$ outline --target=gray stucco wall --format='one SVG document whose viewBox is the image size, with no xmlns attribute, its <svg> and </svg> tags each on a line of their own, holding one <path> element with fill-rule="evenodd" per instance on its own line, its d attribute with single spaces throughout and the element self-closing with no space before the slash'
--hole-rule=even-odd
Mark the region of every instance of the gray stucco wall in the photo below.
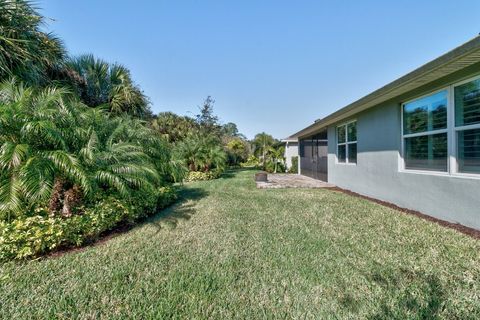
<svg viewBox="0 0 480 320">
<path fill-rule="evenodd" d="M 353 119 L 357 119 L 357 165 L 338 164 L 336 160 L 336 126 L 345 121 L 328 127 L 328 143 L 329 147 L 328 164 L 329 175 L 327 181 L 341 187 L 368 196 L 393 203 L 401 207 L 419 211 L 428 215 L 441 219 L 480 229 L 480 178 L 460 177 L 437 174 L 425 174 L 401 171 L 399 164 L 401 160 L 401 101 L 406 101 L 403 96 L 395 101 L 390 101 L 358 114 Z"/>
<path fill-rule="evenodd" d="M 290 169 L 292 164 L 292 157 L 298 156 L 298 142 L 288 142 L 288 143 L 285 148 L 285 152 L 286 166 L 287 169 Z"/>
</svg>

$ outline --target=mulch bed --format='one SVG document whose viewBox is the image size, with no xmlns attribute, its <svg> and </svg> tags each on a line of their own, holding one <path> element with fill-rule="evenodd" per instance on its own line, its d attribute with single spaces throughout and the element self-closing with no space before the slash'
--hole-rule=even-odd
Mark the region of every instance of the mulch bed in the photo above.
<svg viewBox="0 0 480 320">
<path fill-rule="evenodd" d="M 331 190 L 344 193 L 352 196 L 362 198 L 374 202 L 383 206 L 391 208 L 399 211 L 404 213 L 414 215 L 422 219 L 427 220 L 448 228 L 454 229 L 475 239 L 480 239 L 480 231 L 457 223 L 454 223 L 439 219 L 422 213 L 418 211 L 403 208 L 391 203 L 362 195 L 358 193 L 348 190 L 337 187 L 331 188 L 329 189 Z"/>
</svg>

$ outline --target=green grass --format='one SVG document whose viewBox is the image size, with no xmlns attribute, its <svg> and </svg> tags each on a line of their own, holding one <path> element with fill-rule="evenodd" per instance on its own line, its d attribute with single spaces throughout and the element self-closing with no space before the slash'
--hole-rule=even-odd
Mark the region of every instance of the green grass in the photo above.
<svg viewBox="0 0 480 320">
<path fill-rule="evenodd" d="M 480 318 L 480 241 L 430 222 L 354 197 L 330 190 L 256 190 L 252 178 L 253 171 L 242 171 L 218 180 L 187 184 L 181 202 L 141 226 L 99 245 L 58 257 L 22 263 L 10 263 L 0 266 L 0 319 L 73 318 L 89 319 L 104 318 L 215 318 L 219 319 L 234 318 L 364 318 L 379 319 L 430 318 Z"/>
</svg>

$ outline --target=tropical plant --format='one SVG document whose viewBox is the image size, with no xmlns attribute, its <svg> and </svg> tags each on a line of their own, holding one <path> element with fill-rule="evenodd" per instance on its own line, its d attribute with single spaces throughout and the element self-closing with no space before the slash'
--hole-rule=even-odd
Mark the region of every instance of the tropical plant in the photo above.
<svg viewBox="0 0 480 320">
<path fill-rule="evenodd" d="M 175 143 L 183 140 L 187 137 L 193 134 L 199 130 L 199 126 L 194 119 L 186 116 L 180 116 L 172 112 L 160 112 L 151 122 L 151 128 L 155 130 L 161 134 L 170 142 Z"/>
<path fill-rule="evenodd" d="M 188 167 L 190 171 L 201 171 L 206 172 L 212 170 L 212 169 L 223 170 L 225 167 L 227 157 L 223 149 L 218 143 L 215 137 L 209 136 L 195 135 L 187 138 L 176 145 L 174 151 L 174 158 L 183 162 Z"/>
<path fill-rule="evenodd" d="M 299 157 L 297 156 L 292 156 L 291 159 L 291 165 L 289 169 L 288 167 L 288 173 L 292 173 L 297 174 L 298 172 L 298 165 Z"/>
<path fill-rule="evenodd" d="M 0 84 L 0 173 L 0 214 L 9 217 L 22 214 L 25 210 L 41 203 L 48 204 L 51 213 L 60 212 L 64 215 L 71 215 L 73 207 L 84 197 L 92 197 L 94 189 L 117 192 L 121 197 L 128 198 L 130 190 L 152 190 L 162 184 L 161 174 L 165 168 L 164 163 L 169 161 L 168 155 L 162 155 L 162 139 L 138 121 L 125 118 L 110 118 L 107 113 L 87 107 L 77 101 L 64 89 L 54 87 L 36 90 L 26 87 L 12 79 L 11 81 Z"/>
<path fill-rule="evenodd" d="M 83 102 L 90 107 L 104 106 L 111 112 L 115 114 L 128 114 L 133 116 L 142 118 L 150 115 L 150 110 L 148 104 L 148 100 L 139 87 L 134 84 L 129 71 L 125 66 L 116 63 L 112 64 L 88 54 L 69 59 L 66 64 L 75 76 L 70 78 L 70 84 L 75 88 Z"/>
<path fill-rule="evenodd" d="M 269 163 L 270 161 L 273 165 L 274 170 L 272 171 L 277 174 L 277 170 L 279 166 L 279 165 L 283 165 L 285 148 L 281 146 L 277 148 L 271 147 L 268 150 L 268 155 Z"/>
<path fill-rule="evenodd" d="M 226 145 L 226 149 L 228 153 L 230 164 L 235 165 L 239 164 L 239 163 L 244 161 L 247 159 L 249 152 L 247 142 L 239 138 L 234 138 L 229 141 Z"/>
<path fill-rule="evenodd" d="M 252 143 L 254 150 L 254 155 L 258 157 L 261 161 L 261 165 L 264 169 L 267 159 L 267 155 L 269 148 L 273 146 L 276 142 L 274 138 L 270 135 L 264 132 L 263 132 L 256 135 L 255 136 L 252 142 Z"/>
<path fill-rule="evenodd" d="M 13 80 L 0 84 L 0 169 L 0 213 L 5 215 L 20 214 L 24 208 L 24 204 L 34 204 L 48 199 L 53 191 L 55 178 L 64 180 L 81 187 L 86 195 L 91 189 L 87 176 L 76 157 L 69 150 L 69 145 L 72 140 L 72 131 L 75 126 L 72 115 L 77 111 L 63 99 L 65 90 L 57 88 L 48 88 L 37 92 L 30 88 L 25 88 Z"/>
<path fill-rule="evenodd" d="M 49 74 L 62 67 L 65 54 L 65 50 L 61 40 L 52 34 L 41 31 L 41 27 L 44 22 L 44 18 L 33 8 L 32 2 L 23 0 L 0 0 L 0 82 L 14 76 L 29 84 L 35 85 L 48 83 L 49 78 Z"/>
</svg>

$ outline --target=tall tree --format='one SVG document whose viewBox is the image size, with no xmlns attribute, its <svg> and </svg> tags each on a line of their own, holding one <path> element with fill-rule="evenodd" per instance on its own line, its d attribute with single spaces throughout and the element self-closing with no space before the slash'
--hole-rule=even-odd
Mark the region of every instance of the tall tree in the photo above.
<svg viewBox="0 0 480 320">
<path fill-rule="evenodd" d="M 50 73 L 62 68 L 65 55 L 65 50 L 61 40 L 52 34 L 41 31 L 41 27 L 44 22 L 44 18 L 32 7 L 32 2 L 23 0 L 0 0 L 0 82 L 14 76 L 18 77 L 24 82 L 35 85 L 48 83 Z"/>
<path fill-rule="evenodd" d="M 193 118 L 178 115 L 172 112 L 160 112 L 151 122 L 151 127 L 165 137 L 166 137 L 169 142 L 175 143 L 182 140 L 198 131 L 198 125 Z"/>
<path fill-rule="evenodd" d="M 200 108 L 200 113 L 196 116 L 196 120 L 199 126 L 200 126 L 200 130 L 207 134 L 218 136 L 220 135 L 221 126 L 220 126 L 218 117 L 214 113 L 213 108 L 215 101 L 210 95 L 204 101 L 202 106 Z"/>
<path fill-rule="evenodd" d="M 91 107 L 105 106 L 111 112 L 115 114 L 128 114 L 136 117 L 143 118 L 151 114 L 148 100 L 138 86 L 134 84 L 129 71 L 125 66 L 116 63 L 112 64 L 96 58 L 92 55 L 83 55 L 67 60 L 67 66 L 72 72 L 70 74 L 74 75 L 70 80 L 71 85 L 76 89 L 82 100 L 86 104 Z"/>
</svg>

